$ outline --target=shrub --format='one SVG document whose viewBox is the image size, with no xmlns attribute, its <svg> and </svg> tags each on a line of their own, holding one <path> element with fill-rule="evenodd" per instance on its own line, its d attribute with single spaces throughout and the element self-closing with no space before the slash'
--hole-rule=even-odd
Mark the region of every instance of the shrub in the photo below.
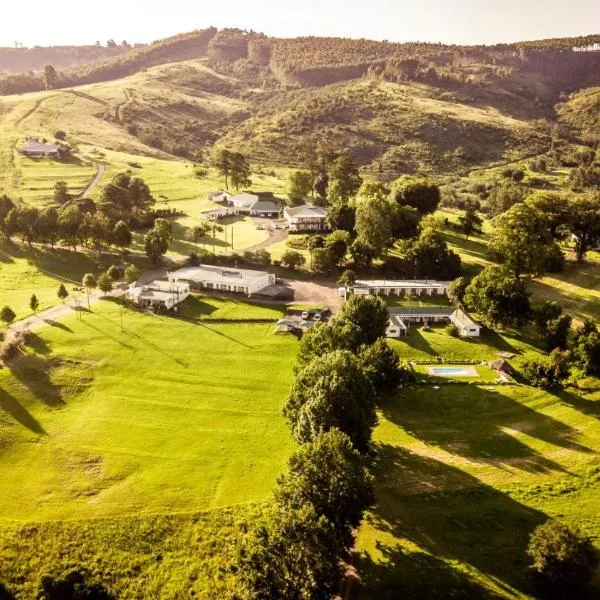
<svg viewBox="0 0 600 600">
<path fill-rule="evenodd" d="M 555 521 L 549 520 L 534 530 L 530 537 L 527 553 L 533 560 L 533 568 L 550 583 L 562 585 L 585 584 L 591 579 L 598 564 L 598 556 L 590 540 L 584 537 L 577 531 Z"/>
<path fill-rule="evenodd" d="M 294 250 L 288 250 L 281 256 L 281 264 L 285 267 L 295 269 L 306 263 L 306 259 L 301 253 Z"/>
<path fill-rule="evenodd" d="M 446 334 L 452 337 L 457 338 L 460 336 L 460 332 L 457 326 L 451 323 L 446 326 L 445 330 Z"/>
<path fill-rule="evenodd" d="M 122 279 L 124 275 L 124 270 L 120 267 L 116 265 L 111 265 L 108 269 L 106 273 L 111 280 L 114 281 L 118 281 Z"/>
<path fill-rule="evenodd" d="M 570 373 L 569 363 L 571 356 L 570 352 L 564 352 L 556 349 L 547 357 L 529 357 L 524 360 L 521 366 L 521 373 L 530 385 L 544 389 L 549 389 L 560 386 Z"/>
<path fill-rule="evenodd" d="M 0 362 L 7 364 L 18 355 L 22 347 L 27 343 L 30 336 L 29 331 L 26 330 L 17 332 L 11 331 L 5 336 L 4 340 L 0 346 Z"/>
</svg>

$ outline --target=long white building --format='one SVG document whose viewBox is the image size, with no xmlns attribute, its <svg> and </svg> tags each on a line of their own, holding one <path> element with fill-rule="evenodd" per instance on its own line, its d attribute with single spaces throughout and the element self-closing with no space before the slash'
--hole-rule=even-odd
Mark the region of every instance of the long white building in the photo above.
<svg viewBox="0 0 600 600">
<path fill-rule="evenodd" d="M 168 273 L 168 280 L 174 282 L 188 282 L 193 288 L 240 293 L 250 296 L 259 292 L 265 288 L 275 284 L 275 275 L 267 272 L 235 268 L 224 266 L 200 265 L 196 267 L 187 267 Z"/>
<path fill-rule="evenodd" d="M 451 282 L 447 281 L 425 280 L 357 280 L 353 286 L 353 291 L 356 295 L 399 296 L 420 296 L 425 295 L 429 296 L 442 295 L 447 295 L 447 289 Z"/>
</svg>

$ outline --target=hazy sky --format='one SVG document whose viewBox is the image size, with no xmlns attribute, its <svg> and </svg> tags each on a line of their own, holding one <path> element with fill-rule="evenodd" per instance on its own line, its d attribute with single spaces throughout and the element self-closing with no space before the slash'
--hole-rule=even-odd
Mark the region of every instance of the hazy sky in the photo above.
<svg viewBox="0 0 600 600">
<path fill-rule="evenodd" d="M 0 0 L 2 10 L 0 16 L 0 45 L 5 46 L 19 41 L 27 45 L 75 44 L 94 43 L 98 39 L 104 44 L 107 39 L 147 42 L 178 33 L 214 25 L 218 27 L 232 26 L 259 31 L 278 36 L 315 35 L 333 35 L 395 41 L 439 41 L 447 43 L 486 43 L 569 36 L 600 32 L 600 0 L 293 0 L 101 0 Z"/>
</svg>

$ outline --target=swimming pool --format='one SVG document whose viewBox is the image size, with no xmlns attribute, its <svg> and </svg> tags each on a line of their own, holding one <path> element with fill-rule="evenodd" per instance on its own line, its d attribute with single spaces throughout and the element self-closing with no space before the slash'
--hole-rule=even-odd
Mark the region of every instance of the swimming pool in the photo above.
<svg viewBox="0 0 600 600">
<path fill-rule="evenodd" d="M 474 367 L 469 366 L 467 367 L 431 367 L 428 369 L 430 375 L 445 377 L 449 376 L 458 377 L 477 377 L 480 375 Z"/>
</svg>

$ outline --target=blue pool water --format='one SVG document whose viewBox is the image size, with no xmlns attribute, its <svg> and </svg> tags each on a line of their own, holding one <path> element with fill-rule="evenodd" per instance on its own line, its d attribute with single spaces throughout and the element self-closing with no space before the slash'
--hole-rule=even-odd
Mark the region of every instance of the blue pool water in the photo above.
<svg viewBox="0 0 600 600">
<path fill-rule="evenodd" d="M 466 372 L 464 368 L 450 367 L 440 368 L 434 367 L 430 369 L 430 370 L 433 375 L 455 375 L 457 376 L 462 375 Z"/>
</svg>

